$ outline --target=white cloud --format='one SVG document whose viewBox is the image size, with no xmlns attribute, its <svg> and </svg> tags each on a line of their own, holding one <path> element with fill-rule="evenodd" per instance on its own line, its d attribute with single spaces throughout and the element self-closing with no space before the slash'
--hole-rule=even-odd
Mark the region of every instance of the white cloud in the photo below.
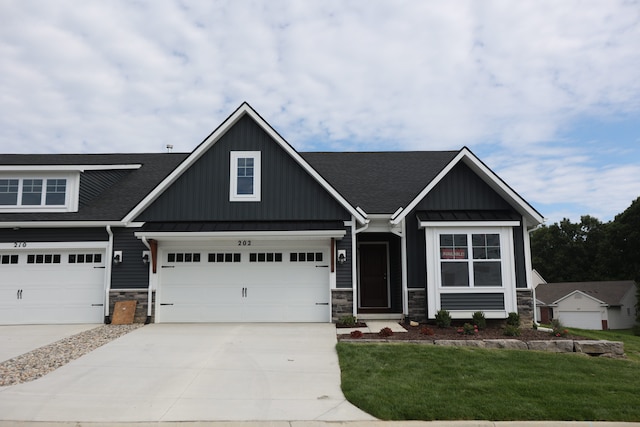
<svg viewBox="0 0 640 427">
<path fill-rule="evenodd" d="M 181 151 L 189 151 L 243 101 L 248 101 L 288 140 L 299 149 L 376 150 L 385 149 L 456 149 L 466 145 L 496 161 L 496 170 L 534 205 L 571 201 L 573 208 L 610 217 L 637 196 L 640 180 L 628 156 L 607 155 L 609 162 L 602 164 L 597 159 L 605 146 L 588 153 L 566 137 L 568 130 L 583 117 L 637 116 L 640 111 L 639 3 L 635 2 L 520 1 L 446 2 L 385 1 L 176 1 L 68 1 L 43 2 L 30 0 L 0 2 L 0 152 L 64 152 L 161 151 L 168 142 Z M 602 202 L 601 192 L 617 202 Z"/>
</svg>

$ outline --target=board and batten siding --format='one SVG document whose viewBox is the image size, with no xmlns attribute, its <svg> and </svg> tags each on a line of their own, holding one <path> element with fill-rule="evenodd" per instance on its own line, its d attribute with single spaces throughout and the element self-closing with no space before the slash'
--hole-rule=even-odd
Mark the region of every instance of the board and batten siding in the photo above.
<svg viewBox="0 0 640 427">
<path fill-rule="evenodd" d="M 346 233 L 342 239 L 336 241 L 336 253 L 333 255 L 337 258 L 337 250 L 346 250 L 347 263 L 341 264 L 336 261 L 336 288 L 345 289 L 349 289 L 353 287 L 353 283 L 352 264 L 353 260 L 351 227 L 345 227 Z"/>
<path fill-rule="evenodd" d="M 149 266 L 143 262 L 142 253 L 149 249 L 133 234 L 140 229 L 128 228 L 116 228 L 112 230 L 114 235 L 113 242 L 113 251 L 122 251 L 122 262 L 118 264 L 113 264 L 111 272 L 111 289 L 115 290 L 120 289 L 144 289 L 148 288 L 149 282 Z"/>
<path fill-rule="evenodd" d="M 426 288 L 426 269 L 425 234 L 424 230 L 418 228 L 417 211 L 428 211 L 432 210 L 443 211 L 498 210 L 513 210 L 512 206 L 498 194 L 464 163 L 459 163 L 435 186 L 406 218 L 408 270 L 408 288 Z M 515 267 L 516 265 L 516 287 L 521 288 L 526 288 L 526 269 L 522 226 L 513 228 Z"/>
<path fill-rule="evenodd" d="M 142 221 L 224 221 L 317 220 L 350 220 L 350 214 L 249 116 L 244 116 L 186 171 L 135 220 Z M 229 202 L 230 151 L 261 151 L 261 202 Z"/>
</svg>

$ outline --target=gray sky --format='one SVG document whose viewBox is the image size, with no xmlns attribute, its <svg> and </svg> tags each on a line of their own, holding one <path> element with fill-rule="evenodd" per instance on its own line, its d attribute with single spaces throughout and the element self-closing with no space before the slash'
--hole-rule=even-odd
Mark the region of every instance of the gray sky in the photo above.
<svg viewBox="0 0 640 427">
<path fill-rule="evenodd" d="M 567 216 L 574 222 L 587 213 L 606 221 L 624 210 L 640 193 L 640 3 L 636 1 L 344 1 L 241 1 L 116 1 L 0 0 L 0 153 L 32 153 L 162 152 L 171 143 L 176 151 L 190 151 L 244 101 L 248 102 L 290 143 L 300 151 L 355 151 L 459 149 L 466 145 L 553 223 Z"/>
</svg>

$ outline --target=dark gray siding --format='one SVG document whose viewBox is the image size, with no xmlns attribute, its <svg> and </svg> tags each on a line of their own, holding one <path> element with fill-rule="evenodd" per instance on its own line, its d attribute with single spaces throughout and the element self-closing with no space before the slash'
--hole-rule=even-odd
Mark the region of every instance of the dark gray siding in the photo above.
<svg viewBox="0 0 640 427">
<path fill-rule="evenodd" d="M 357 235 L 358 243 L 365 242 L 384 242 L 388 243 L 389 254 L 389 272 L 391 303 L 391 312 L 398 313 L 402 312 L 402 272 L 401 251 L 400 247 L 401 241 L 399 237 L 389 233 L 361 233 Z"/>
<path fill-rule="evenodd" d="M 476 293 L 470 294 L 441 294 L 441 308 L 445 310 L 473 310 L 477 311 L 490 310 L 500 310 L 504 309 L 504 295 L 502 294 L 485 293 L 477 294 Z"/>
<path fill-rule="evenodd" d="M 512 209 L 510 205 L 501 197 L 468 167 L 464 163 L 460 162 L 446 175 L 418 205 L 416 210 L 505 210 Z"/>
<path fill-rule="evenodd" d="M 123 259 L 122 263 L 112 266 L 112 278 L 111 289 L 139 289 L 148 287 L 149 279 L 149 268 L 147 264 L 143 263 L 142 256 L 143 251 L 148 250 L 142 242 L 134 236 L 134 232 L 138 229 L 126 228 L 113 229 L 114 238 L 113 247 L 114 251 L 123 251 Z"/>
<path fill-rule="evenodd" d="M 513 208 L 464 163 L 458 163 L 417 206 L 406 218 L 407 241 L 408 283 L 408 288 L 424 288 L 426 284 L 426 266 L 425 239 L 424 230 L 419 229 L 415 212 L 432 210 L 445 211 L 501 210 L 513 210 Z M 516 263 L 524 261 L 516 249 Z M 522 239 L 521 234 L 519 238 L 520 246 L 522 248 Z M 518 236 L 514 235 L 518 248 Z"/>
<path fill-rule="evenodd" d="M 213 221 L 282 220 L 313 220 L 350 219 L 348 212 L 337 202 L 254 121 L 248 116 L 244 116 L 145 211 L 137 219 L 145 221 Z M 230 151 L 261 151 L 261 202 L 229 202 L 229 173 Z"/>
<path fill-rule="evenodd" d="M 352 280 L 352 264 L 354 261 L 352 250 L 352 244 L 351 227 L 345 227 L 346 231 L 346 235 L 340 240 L 336 241 L 336 251 L 344 249 L 346 252 L 347 261 L 343 264 L 336 263 L 336 288 L 352 288 L 353 281 Z M 335 255 L 337 256 L 337 251 Z"/>
<path fill-rule="evenodd" d="M 516 274 L 516 288 L 527 288 L 526 275 L 526 270 L 524 242 L 523 231 L 523 225 L 513 228 L 514 251 Z"/>
<path fill-rule="evenodd" d="M 45 229 L 23 228 L 18 230 L 10 229 L 0 229 L 0 242 L 6 243 L 11 242 L 67 242 L 108 241 L 108 235 L 105 228 L 61 228 Z"/>
<path fill-rule="evenodd" d="M 97 170 L 83 172 L 80 177 L 79 202 L 80 209 L 81 208 L 89 204 L 88 203 L 107 189 L 111 187 L 121 179 L 131 173 L 131 170 Z"/>
<path fill-rule="evenodd" d="M 408 279 L 408 288 L 419 288 L 424 289 L 426 286 L 426 245 L 424 229 L 418 229 L 418 220 L 414 214 L 410 214 L 406 217 L 407 249 L 407 261 L 408 267 L 407 271 Z"/>
</svg>

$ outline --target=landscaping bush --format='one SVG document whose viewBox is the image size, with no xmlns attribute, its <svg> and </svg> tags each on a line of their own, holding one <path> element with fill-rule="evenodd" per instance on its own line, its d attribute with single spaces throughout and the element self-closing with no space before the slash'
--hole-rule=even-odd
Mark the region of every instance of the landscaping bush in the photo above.
<svg viewBox="0 0 640 427">
<path fill-rule="evenodd" d="M 559 337 L 563 337 L 567 335 L 568 334 L 568 330 L 562 324 L 559 319 L 552 319 L 551 321 L 551 325 L 553 332 L 552 332 L 554 336 Z"/>
<path fill-rule="evenodd" d="M 517 327 L 521 326 L 520 325 L 520 319 L 519 314 L 514 312 L 510 312 L 506 321 L 506 324 L 509 325 Z"/>
<path fill-rule="evenodd" d="M 357 320 L 355 316 L 351 315 L 347 315 L 339 318 L 338 323 L 339 325 L 347 327 L 353 327 L 357 324 Z"/>
<path fill-rule="evenodd" d="M 473 324 L 477 326 L 478 329 L 481 330 L 486 329 L 486 319 L 484 314 L 482 311 L 478 311 L 474 313 L 473 312 L 472 321 L 473 319 Z"/>
<path fill-rule="evenodd" d="M 439 310 L 436 315 L 435 317 L 436 319 L 436 323 L 439 328 L 445 328 L 450 326 L 452 321 L 450 314 L 447 310 Z"/>
<path fill-rule="evenodd" d="M 478 333 L 478 329 L 477 326 L 467 322 L 460 328 L 458 328 L 457 332 L 461 334 L 468 335 L 473 335 Z"/>
<path fill-rule="evenodd" d="M 519 336 L 520 334 L 520 327 L 508 324 L 504 327 L 503 334 L 506 336 Z"/>
<path fill-rule="evenodd" d="M 350 337 L 353 338 L 361 338 L 363 337 L 363 333 L 359 330 L 355 330 L 350 332 Z"/>
<path fill-rule="evenodd" d="M 381 337 L 388 337 L 393 335 L 393 331 L 388 327 L 384 327 L 386 328 L 381 329 L 378 334 Z"/>
</svg>

